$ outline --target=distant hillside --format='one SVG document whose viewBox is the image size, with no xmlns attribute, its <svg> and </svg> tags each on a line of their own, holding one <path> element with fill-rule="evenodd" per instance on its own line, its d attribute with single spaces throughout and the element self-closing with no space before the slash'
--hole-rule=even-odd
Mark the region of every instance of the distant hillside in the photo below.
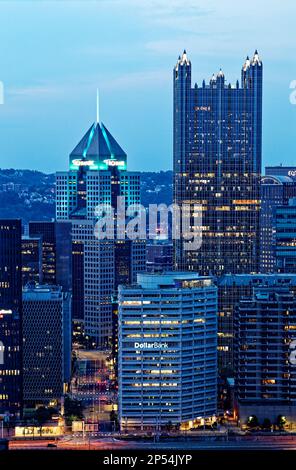
<svg viewBox="0 0 296 470">
<path fill-rule="evenodd" d="M 25 225 L 31 220 L 47 220 L 55 217 L 55 174 L 46 174 L 41 172 L 28 170 L 0 169 L 0 218 L 22 218 Z M 142 204 L 146 206 L 153 203 L 160 204 L 160 203 L 171 204 L 172 200 L 172 171 L 162 171 L 160 172 L 141 172 L 141 192 Z"/>
</svg>

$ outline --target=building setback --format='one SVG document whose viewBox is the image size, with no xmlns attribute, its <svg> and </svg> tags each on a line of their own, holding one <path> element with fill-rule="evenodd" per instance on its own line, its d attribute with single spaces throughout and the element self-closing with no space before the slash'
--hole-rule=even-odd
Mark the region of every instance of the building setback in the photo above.
<svg viewBox="0 0 296 470">
<path fill-rule="evenodd" d="M 161 274 L 138 274 L 136 285 L 119 287 L 119 357 L 118 361 L 119 379 L 119 418 L 121 429 L 161 429 L 169 424 L 188 429 L 204 422 L 205 419 L 212 420 L 217 410 L 217 290 L 210 278 L 189 273 L 173 272 Z"/>
<path fill-rule="evenodd" d="M 200 86 L 191 84 L 191 64 L 185 50 L 173 70 L 174 90 L 174 202 L 180 206 L 191 203 L 191 228 L 194 229 L 193 204 L 200 206 L 202 213 L 202 243 L 200 249 L 194 251 L 184 250 L 182 242 L 177 240 L 175 244 L 175 257 L 176 269 L 195 271 L 206 276 L 210 274 L 219 276 L 225 273 L 250 273 L 259 271 L 259 225 L 262 128 L 262 88 L 263 66 L 257 51 L 251 60 L 247 57 L 241 72 L 241 84 L 231 85 L 226 83 L 224 74 L 221 70 L 218 74 L 213 76 L 207 85 L 204 80 Z"/>
</svg>

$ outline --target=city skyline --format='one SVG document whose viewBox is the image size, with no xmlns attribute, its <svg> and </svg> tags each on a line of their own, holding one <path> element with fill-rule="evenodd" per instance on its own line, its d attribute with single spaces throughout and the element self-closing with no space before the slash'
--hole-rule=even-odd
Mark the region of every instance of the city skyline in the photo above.
<svg viewBox="0 0 296 470">
<path fill-rule="evenodd" d="M 293 43 L 296 4 L 287 0 L 288 9 L 271 0 L 267 8 L 254 0 L 242 5 L 232 0 L 103 0 L 0 0 L 0 156 L 0 346 L 0 450 L 102 450 L 105 455 L 103 464 L 177 464 L 175 457 L 210 463 L 192 450 L 296 450 L 296 173 L 294 131 L 296 120 L 296 78 Z M 121 451 L 143 449 L 141 461 L 134 457 L 113 457 L 113 451 Z"/>
<path fill-rule="evenodd" d="M 239 68 L 249 52 L 257 48 L 265 64 L 263 120 L 263 165 L 292 164 L 295 150 L 293 132 L 296 122 L 295 106 L 291 104 L 289 98 L 292 91 L 289 87 L 296 75 L 288 59 L 292 51 L 293 21 L 295 5 L 289 0 L 290 8 L 284 11 L 272 1 L 268 10 L 252 1 L 248 6 L 238 6 L 232 1 L 227 1 L 227 18 L 223 7 L 212 2 L 174 1 L 168 4 L 162 0 L 146 0 L 139 6 L 132 0 L 120 1 L 111 0 L 100 2 L 19 2 L 1 2 L 3 26 L 0 36 L 0 50 L 2 54 L 1 80 L 4 86 L 4 104 L 0 106 L 0 153 L 10 162 L 9 166 L 23 169 L 31 167 L 48 172 L 66 169 L 64 156 L 68 154 L 74 141 L 80 136 L 80 130 L 87 127 L 96 113 L 96 89 L 100 88 L 101 116 L 107 127 L 112 128 L 129 155 L 130 170 L 156 170 L 172 168 L 171 68 L 185 47 L 194 65 L 192 79 L 200 84 L 222 68 L 227 82 L 235 83 Z M 265 35 L 270 18 L 276 18 L 273 37 Z M 7 29 L 6 24 L 11 24 L 12 14 L 14 27 Z M 133 21 L 127 12 L 133 7 Z M 19 138 L 14 139 L 16 128 Z M 281 43 L 275 40 L 280 35 Z"/>
</svg>

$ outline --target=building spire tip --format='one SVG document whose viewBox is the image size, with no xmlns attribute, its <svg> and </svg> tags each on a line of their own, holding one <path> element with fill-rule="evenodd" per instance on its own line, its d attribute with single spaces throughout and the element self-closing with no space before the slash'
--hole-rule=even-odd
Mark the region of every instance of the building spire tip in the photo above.
<svg viewBox="0 0 296 470">
<path fill-rule="evenodd" d="M 99 91 L 97 87 L 96 102 L 96 123 L 99 124 Z"/>
</svg>

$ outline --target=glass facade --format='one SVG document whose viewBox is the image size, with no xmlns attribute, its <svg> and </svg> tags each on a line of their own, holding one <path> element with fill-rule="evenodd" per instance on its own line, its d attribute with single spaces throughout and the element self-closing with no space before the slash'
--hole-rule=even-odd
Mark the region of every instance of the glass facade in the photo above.
<svg viewBox="0 0 296 470">
<path fill-rule="evenodd" d="M 296 179 L 294 180 L 290 177 L 281 175 L 275 176 L 263 176 L 261 182 L 261 201 L 260 224 L 260 272 L 265 273 L 271 273 L 275 272 L 275 250 L 276 216 L 276 210 L 278 206 L 287 205 L 290 198 L 296 197 Z"/>
<path fill-rule="evenodd" d="M 242 299 L 236 308 L 235 319 L 235 386 L 239 417 L 243 425 L 249 417 L 255 415 L 261 423 L 267 418 L 274 423 L 280 415 L 284 415 L 289 423 L 296 424 L 296 373 L 295 366 L 290 360 L 292 341 L 295 341 L 296 321 L 295 276 L 285 279 L 281 277 L 274 276 L 273 285 L 257 287 L 248 298 Z"/>
<path fill-rule="evenodd" d="M 21 415 L 22 405 L 22 284 L 21 261 L 21 220 L 0 220 L 0 415 L 10 414 L 12 418 L 16 418 Z"/>
<path fill-rule="evenodd" d="M 289 204 L 286 206 L 277 207 L 275 218 L 276 218 L 275 243 L 276 268 L 277 272 L 286 273 L 291 273 L 296 274 L 296 198 L 289 200 Z"/>
<path fill-rule="evenodd" d="M 208 85 L 204 80 L 201 86 L 191 86 L 191 64 L 185 51 L 174 69 L 174 202 L 180 205 L 184 203 L 199 204 L 202 208 L 202 245 L 198 251 L 185 251 L 180 241 L 175 242 L 175 268 L 197 271 L 202 274 L 246 273 L 258 271 L 260 190 L 262 132 L 262 63 L 256 51 L 252 60 L 247 59 L 242 69 L 240 86 L 238 81 L 234 87 L 226 83 L 223 72 L 214 75 Z"/>
<path fill-rule="evenodd" d="M 85 333 L 94 339 L 98 347 L 104 348 L 110 346 L 114 337 L 116 303 L 117 299 L 117 288 L 119 283 L 134 282 L 136 273 L 145 270 L 146 257 L 145 252 L 146 248 L 143 240 L 114 240 L 109 239 L 99 240 L 95 235 L 95 227 L 99 218 L 96 214 L 96 208 L 101 204 L 109 204 L 116 210 L 118 197 L 125 197 L 125 210 L 130 205 L 140 203 L 140 174 L 126 171 L 126 154 L 103 124 L 95 122 L 70 154 L 70 171 L 57 173 L 56 208 L 56 216 L 58 221 L 67 220 L 71 222 L 72 254 L 73 319 L 83 323 Z M 95 162 L 95 166 L 89 162 Z"/>
</svg>

